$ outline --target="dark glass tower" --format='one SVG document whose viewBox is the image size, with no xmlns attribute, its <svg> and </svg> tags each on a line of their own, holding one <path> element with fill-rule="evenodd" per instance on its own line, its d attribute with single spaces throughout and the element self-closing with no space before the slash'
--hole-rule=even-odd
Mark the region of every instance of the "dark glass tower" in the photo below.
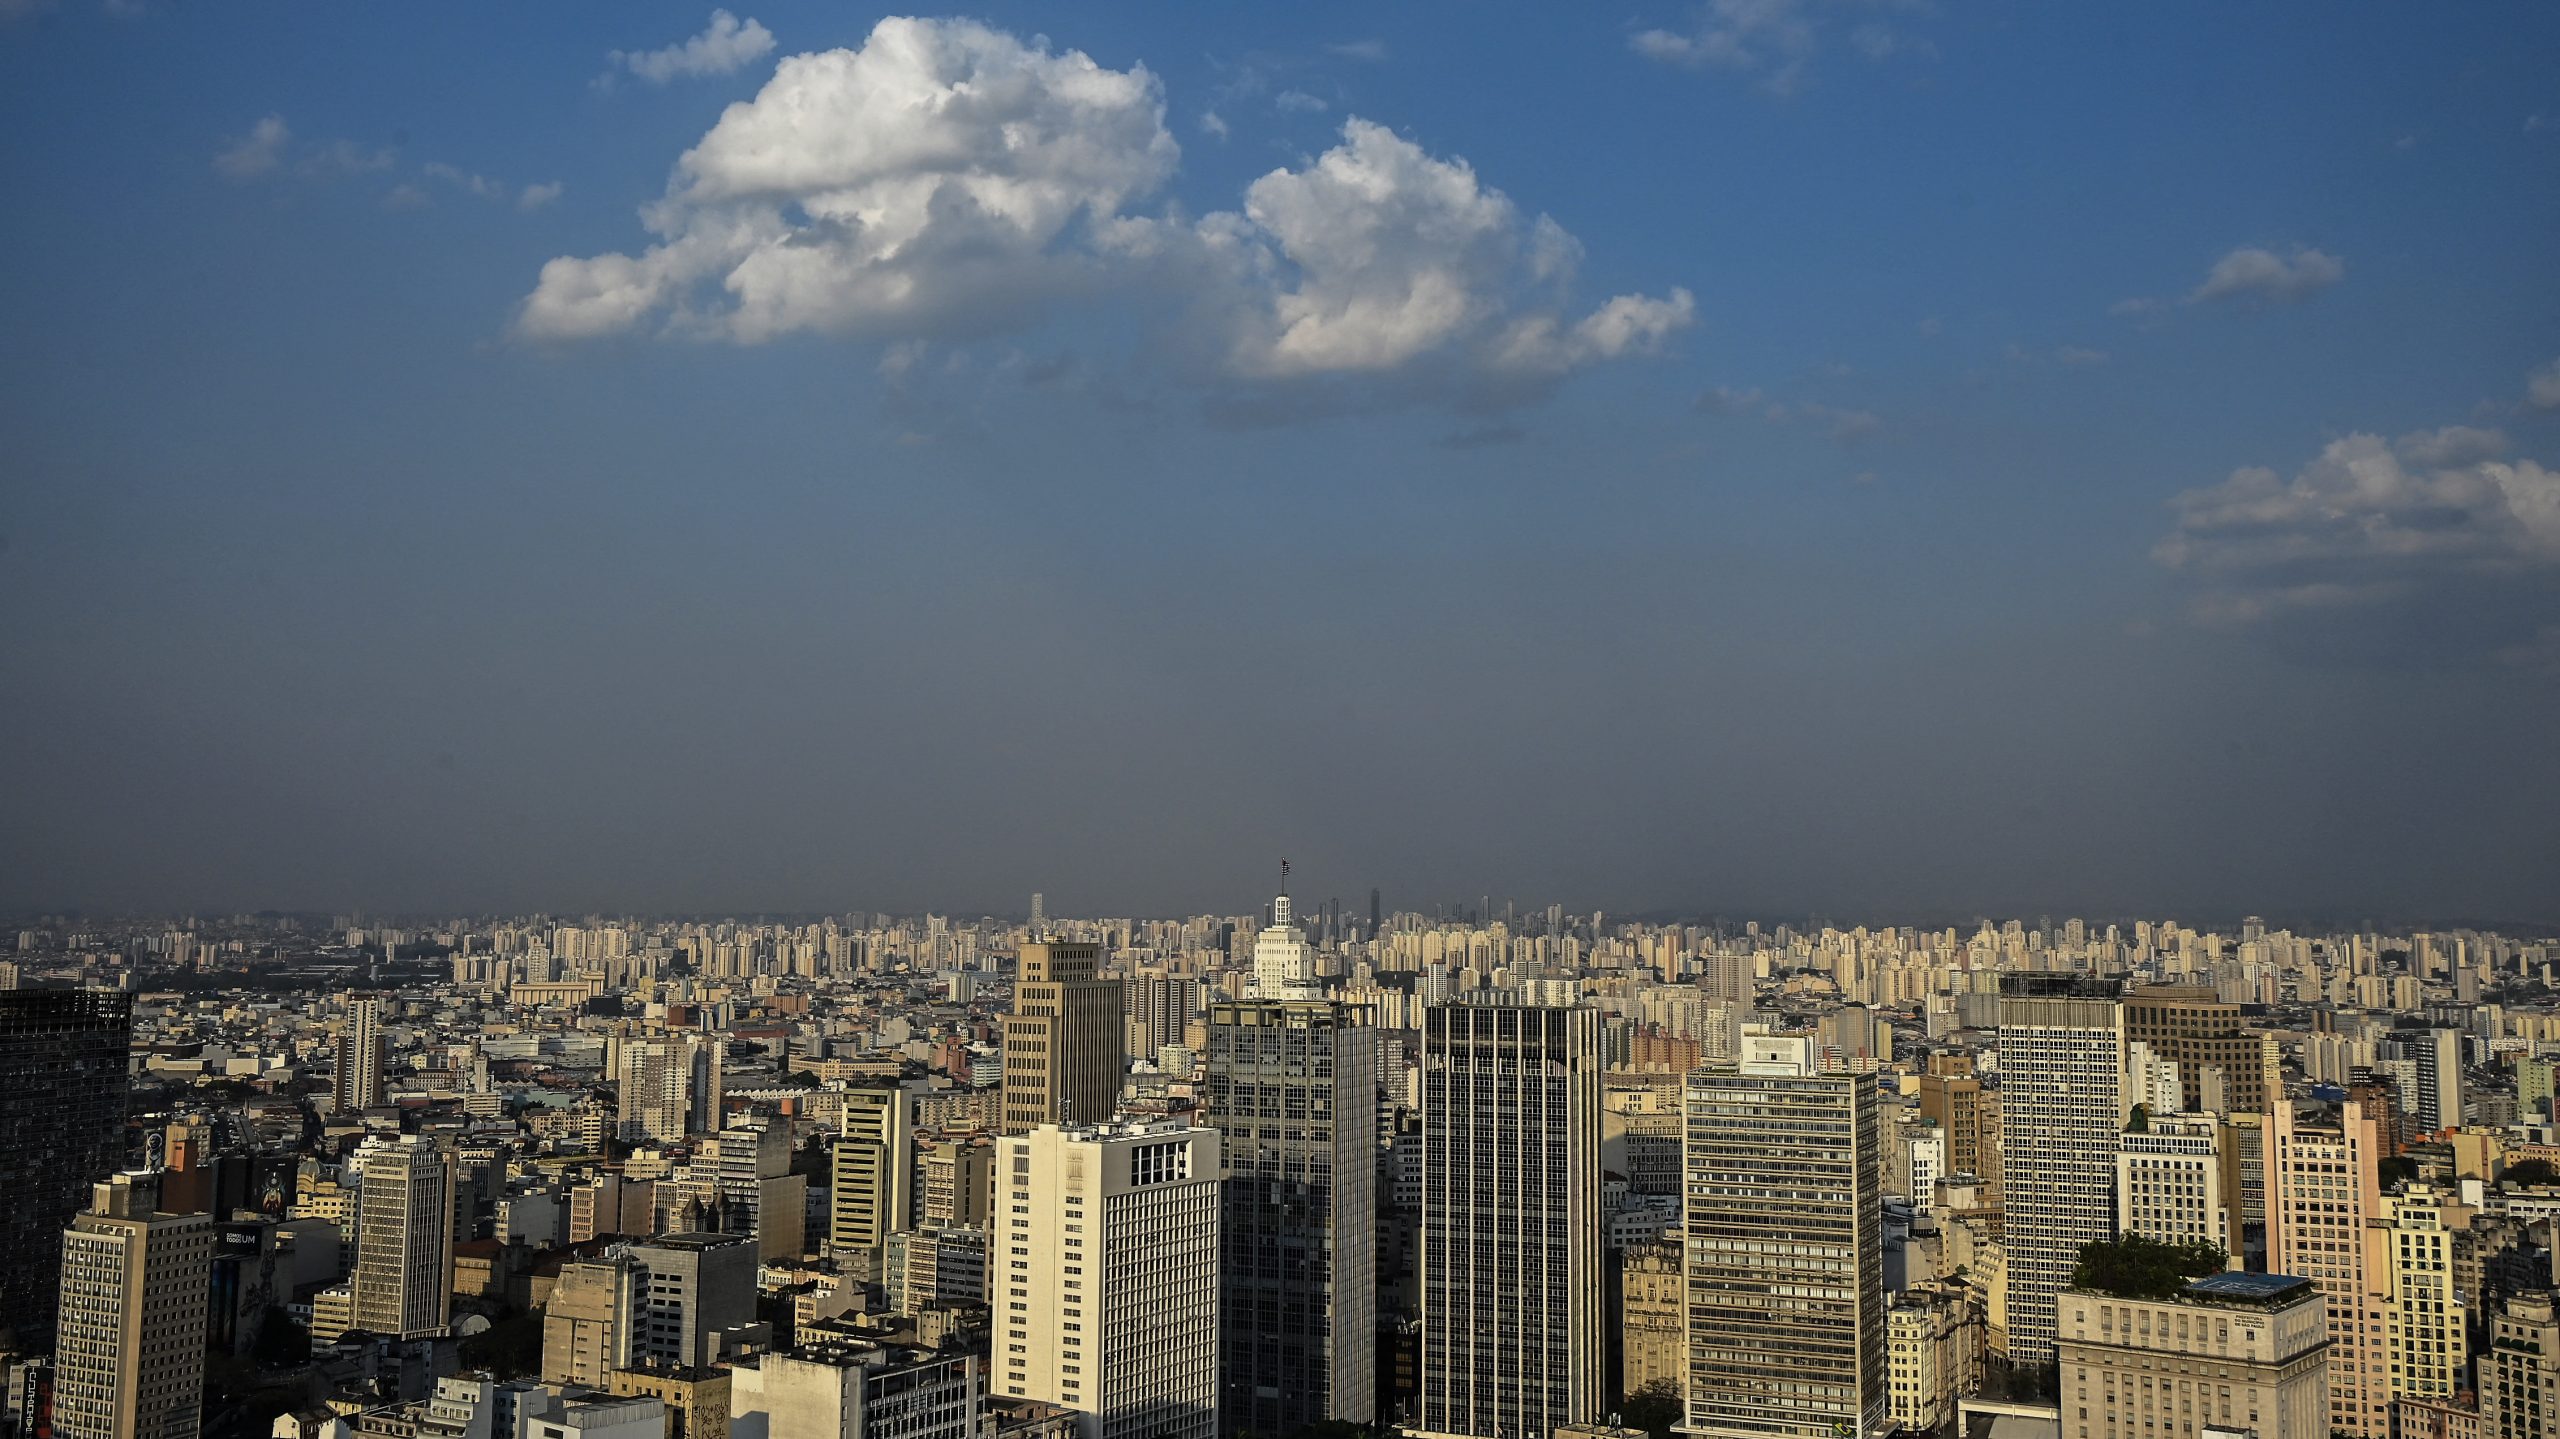
<svg viewBox="0 0 2560 1439">
<path fill-rule="evenodd" d="M 1375 1377 L 1377 1177 L 1377 1033 L 1360 1019 L 1365 1011 L 1314 999 L 1214 1004 L 1208 1043 L 1209 1114 L 1220 1133 L 1226 1166 L 1221 1215 L 1221 1434 L 1283 1439 L 1323 1420 L 1374 1423 L 1378 1405 Z"/>
<path fill-rule="evenodd" d="M 0 990 L 0 1188 L 9 1199 L 0 1209 L 0 1331 L 15 1330 L 25 1350 L 47 1346 L 55 1324 L 63 1230 L 90 1199 L 91 1186 L 119 1169 L 123 1156 L 132 998 L 123 992 L 90 990 Z"/>
</svg>

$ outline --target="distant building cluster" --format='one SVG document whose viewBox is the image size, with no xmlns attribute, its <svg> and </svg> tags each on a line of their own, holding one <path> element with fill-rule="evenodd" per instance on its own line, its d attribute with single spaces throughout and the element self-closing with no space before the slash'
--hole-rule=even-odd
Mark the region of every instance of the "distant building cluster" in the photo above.
<svg viewBox="0 0 2560 1439">
<path fill-rule="evenodd" d="M 0 975 L 1 1439 L 1329 1439 L 1394 1430 L 1430 1439 L 1858 1439 L 1899 1434 L 2044 1439 L 2560 1439 L 2560 1321 L 2552 1226 L 2560 1211 L 2560 943 L 2527 935 L 2039 921 L 1928 929 L 1659 922 L 1482 905 L 1389 914 L 1373 891 L 1364 912 L 1277 896 L 1261 913 L 1181 919 L 974 919 L 854 914 L 791 922 L 525 918 L 402 924 L 264 915 L 133 924 L 29 916 Z"/>
</svg>

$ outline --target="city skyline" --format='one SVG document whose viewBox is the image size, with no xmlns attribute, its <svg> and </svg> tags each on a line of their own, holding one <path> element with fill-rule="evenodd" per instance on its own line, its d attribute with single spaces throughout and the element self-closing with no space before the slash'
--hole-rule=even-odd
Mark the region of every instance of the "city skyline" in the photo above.
<svg viewBox="0 0 2560 1439">
<path fill-rule="evenodd" d="M 2539 58 L 2560 49 L 2560 13 L 2528 3 L 2117 11 L 1663 1 L 1604 16 L 1547 7 L 1213 10 L 1001 4 L 903 19 L 810 4 L 245 12 L 135 0 L 0 3 L 0 120 L 35 142 L 1 154 L 0 369 L 0 635 L 0 781 L 27 816 L 0 845 L 0 906 L 796 912 L 875 895 L 899 908 L 978 909 L 1040 887 L 1068 908 L 1174 912 L 1232 890 L 1269 850 L 1406 895 L 1546 892 L 1625 912 L 2334 914 L 2550 922 L 2549 856 L 2560 851 L 2560 331 L 2545 238 L 2560 227 L 2560 123 Z"/>
</svg>

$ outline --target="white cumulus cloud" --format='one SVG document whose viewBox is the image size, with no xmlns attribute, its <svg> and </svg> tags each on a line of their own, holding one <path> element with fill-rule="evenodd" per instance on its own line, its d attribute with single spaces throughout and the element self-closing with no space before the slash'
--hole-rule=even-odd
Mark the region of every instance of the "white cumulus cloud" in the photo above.
<svg viewBox="0 0 2560 1439">
<path fill-rule="evenodd" d="M 1651 352 L 1694 318 L 1690 295 L 1622 295 L 1577 313 L 1567 295 L 1581 247 L 1549 217 L 1527 216 L 1468 167 L 1355 116 L 1321 157 L 1256 179 L 1238 209 L 1188 218 L 1160 202 L 1179 159 L 1159 81 L 1141 65 L 1118 71 L 972 21 L 883 20 L 860 48 L 787 57 L 755 99 L 735 104 L 677 164 L 667 194 L 642 212 L 654 242 L 639 252 L 552 259 L 516 317 L 521 335 L 553 342 L 640 331 L 754 343 L 801 331 L 896 342 L 964 339 L 1032 324 L 1057 303 L 1109 293 L 1158 322 L 1158 343 L 1180 350 L 1184 375 L 1229 384 L 1291 384 L 1315 377 L 1396 374 L 1452 394 L 1521 391 L 1590 362 Z"/>
<path fill-rule="evenodd" d="M 2203 283 L 2187 297 L 2189 303 L 2231 299 L 2246 299 L 2284 303 L 2298 302 L 2343 280 L 2346 271 L 2342 260 L 2316 249 L 2297 247 L 2287 256 L 2265 248 L 2247 247 L 2231 250 L 2214 264 Z"/>
<path fill-rule="evenodd" d="M 610 51 L 607 58 L 611 66 L 651 83 L 663 84 L 679 78 L 734 74 L 772 51 L 776 43 L 771 33 L 753 18 L 742 19 L 725 9 L 716 9 L 704 31 L 682 42 L 652 51 Z"/>
<path fill-rule="evenodd" d="M 2241 468 L 2219 485 L 2183 492 L 2172 501 L 2177 525 L 2154 549 L 2155 560 L 2199 582 L 2198 614 L 2208 618 L 2247 621 L 2301 609 L 2367 604 L 2485 580 L 2540 579 L 2560 575 L 2560 473 L 2528 459 L 2504 459 L 2506 440 L 2497 432 L 2457 426 L 2405 435 L 2395 443 L 2365 432 L 2338 439 L 2289 478 L 2263 467 Z"/>
</svg>

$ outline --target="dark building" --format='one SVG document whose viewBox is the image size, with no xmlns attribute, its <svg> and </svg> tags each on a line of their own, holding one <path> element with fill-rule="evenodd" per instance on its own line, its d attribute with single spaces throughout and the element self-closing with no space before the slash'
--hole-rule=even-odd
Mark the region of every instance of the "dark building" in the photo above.
<svg viewBox="0 0 2560 1439">
<path fill-rule="evenodd" d="M 1285 1436 L 1330 1419 L 1364 1425 L 1376 1421 L 1377 1035 L 1354 1009 L 1324 1001 L 1268 1000 L 1212 1005 L 1207 1058 L 1209 1120 L 1220 1130 L 1225 1167 L 1221 1219 L 1220 1430 L 1229 1435 Z"/>
<path fill-rule="evenodd" d="M 0 1207 L 0 1331 L 15 1331 L 24 1350 L 48 1346 L 55 1322 L 63 1230 L 90 1199 L 90 1186 L 117 1170 L 123 1161 L 132 998 L 123 992 L 92 990 L 15 990 L 0 992 L 0 1189 L 8 1198 Z"/>
</svg>

